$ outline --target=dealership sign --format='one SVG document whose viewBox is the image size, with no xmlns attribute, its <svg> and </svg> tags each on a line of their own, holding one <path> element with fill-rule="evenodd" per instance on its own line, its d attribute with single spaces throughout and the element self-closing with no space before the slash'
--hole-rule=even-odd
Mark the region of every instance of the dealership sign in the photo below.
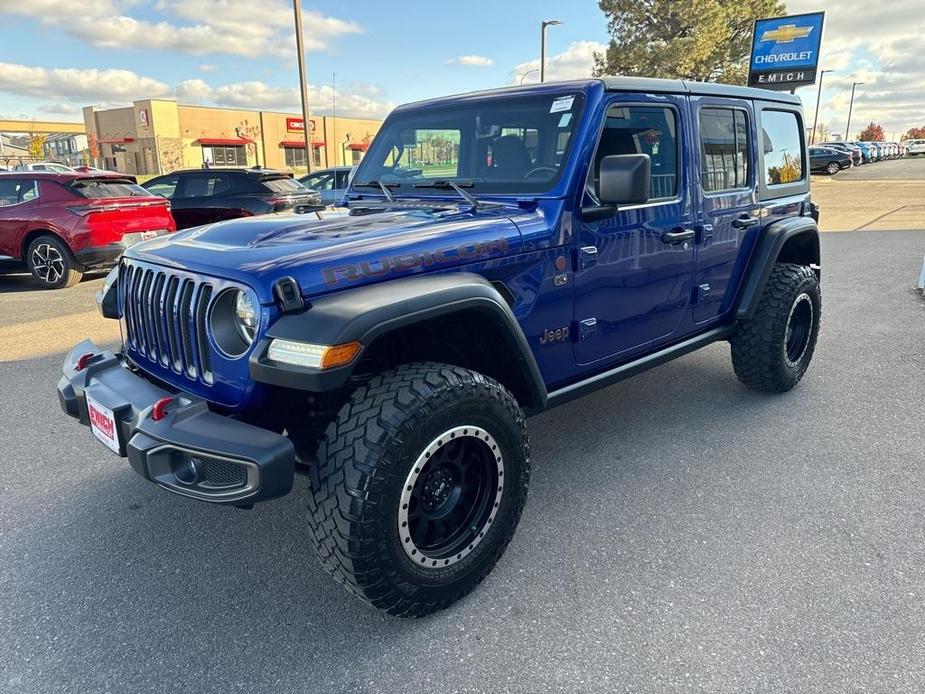
<svg viewBox="0 0 925 694">
<path fill-rule="evenodd" d="M 288 131 L 304 132 L 304 123 L 303 118 L 293 117 L 286 117 L 286 126 Z M 309 131 L 314 132 L 315 128 L 315 124 L 314 120 L 309 120 Z"/>
<path fill-rule="evenodd" d="M 815 13 L 783 17 L 759 19 L 755 21 L 750 62 L 748 85 L 770 89 L 789 90 L 815 82 L 825 13 Z"/>
</svg>

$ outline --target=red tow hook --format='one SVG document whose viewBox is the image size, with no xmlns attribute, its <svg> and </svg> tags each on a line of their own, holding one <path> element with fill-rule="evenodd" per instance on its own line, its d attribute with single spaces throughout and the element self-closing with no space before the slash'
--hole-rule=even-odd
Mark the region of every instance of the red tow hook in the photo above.
<svg viewBox="0 0 925 694">
<path fill-rule="evenodd" d="M 173 402 L 174 398 L 172 397 L 165 397 L 156 401 L 153 406 L 151 413 L 152 420 L 157 421 L 161 421 L 166 415 L 166 409 L 169 404 Z"/>
<path fill-rule="evenodd" d="M 81 355 L 78 359 L 75 366 L 76 371 L 81 371 L 85 369 L 88 363 L 93 356 L 95 356 L 93 352 L 89 352 Z"/>
</svg>

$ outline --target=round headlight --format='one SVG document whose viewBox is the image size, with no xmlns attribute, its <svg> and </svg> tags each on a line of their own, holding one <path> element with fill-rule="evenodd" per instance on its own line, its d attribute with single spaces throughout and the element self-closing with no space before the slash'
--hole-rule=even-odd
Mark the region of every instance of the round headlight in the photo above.
<svg viewBox="0 0 925 694">
<path fill-rule="evenodd" d="M 257 314 L 253 303 L 250 297 L 244 291 L 238 290 L 236 292 L 234 308 L 236 325 L 241 336 L 249 346 L 253 342 L 257 327 Z"/>
</svg>

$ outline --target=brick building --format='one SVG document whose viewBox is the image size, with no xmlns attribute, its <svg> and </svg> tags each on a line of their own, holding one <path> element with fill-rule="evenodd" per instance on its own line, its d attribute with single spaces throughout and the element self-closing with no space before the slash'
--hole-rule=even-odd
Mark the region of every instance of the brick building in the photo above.
<svg viewBox="0 0 925 694">
<path fill-rule="evenodd" d="M 259 166 L 302 173 L 306 170 L 303 119 L 299 114 L 183 105 L 172 100 L 151 99 L 135 101 L 130 107 L 99 110 L 94 107 L 84 107 L 83 114 L 88 136 L 96 139 L 99 149 L 99 164 L 106 168 L 136 175 L 155 175 L 183 168 L 200 168 L 206 162 L 214 166 Z M 379 120 L 319 116 L 309 118 L 310 152 L 314 168 L 358 163 L 381 124 Z"/>
</svg>

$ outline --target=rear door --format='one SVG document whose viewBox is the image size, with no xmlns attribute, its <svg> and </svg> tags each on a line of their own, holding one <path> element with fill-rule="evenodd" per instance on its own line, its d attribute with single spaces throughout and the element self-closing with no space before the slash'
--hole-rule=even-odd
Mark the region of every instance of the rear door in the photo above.
<svg viewBox="0 0 925 694">
<path fill-rule="evenodd" d="M 234 205 L 230 198 L 233 188 L 231 174 L 224 172 L 216 172 L 204 171 L 180 175 L 178 185 L 171 199 L 173 212 L 178 229 L 192 227 L 241 216 L 243 213 L 239 205 Z"/>
<path fill-rule="evenodd" d="M 695 133 L 697 179 L 695 185 L 698 199 L 695 286 L 693 314 L 694 322 L 700 324 L 717 319 L 730 308 L 737 287 L 733 286 L 737 262 L 744 262 L 739 250 L 746 245 L 747 237 L 758 233 L 760 211 L 757 192 L 755 151 L 756 131 L 751 101 L 703 96 L 691 96 L 691 103 Z"/>
<path fill-rule="evenodd" d="M 24 235 L 35 210 L 37 194 L 37 185 L 35 181 L 28 179 L 15 177 L 0 176 L 0 256 L 0 260 L 11 258 L 19 258 L 21 251 L 20 246 Z"/>
<path fill-rule="evenodd" d="M 688 321 L 684 320 L 689 308 L 694 255 L 694 211 L 690 194 L 690 182 L 685 163 L 691 133 L 687 96 L 632 94 L 611 95 L 593 161 L 583 204 L 596 204 L 597 173 L 603 156 L 639 153 L 649 154 L 651 162 L 650 200 L 646 204 L 620 207 L 613 216 L 589 223 L 576 214 L 577 238 L 575 288 L 575 315 L 578 332 L 574 346 L 577 363 L 584 365 L 604 360 L 620 361 L 675 339 Z"/>
</svg>

